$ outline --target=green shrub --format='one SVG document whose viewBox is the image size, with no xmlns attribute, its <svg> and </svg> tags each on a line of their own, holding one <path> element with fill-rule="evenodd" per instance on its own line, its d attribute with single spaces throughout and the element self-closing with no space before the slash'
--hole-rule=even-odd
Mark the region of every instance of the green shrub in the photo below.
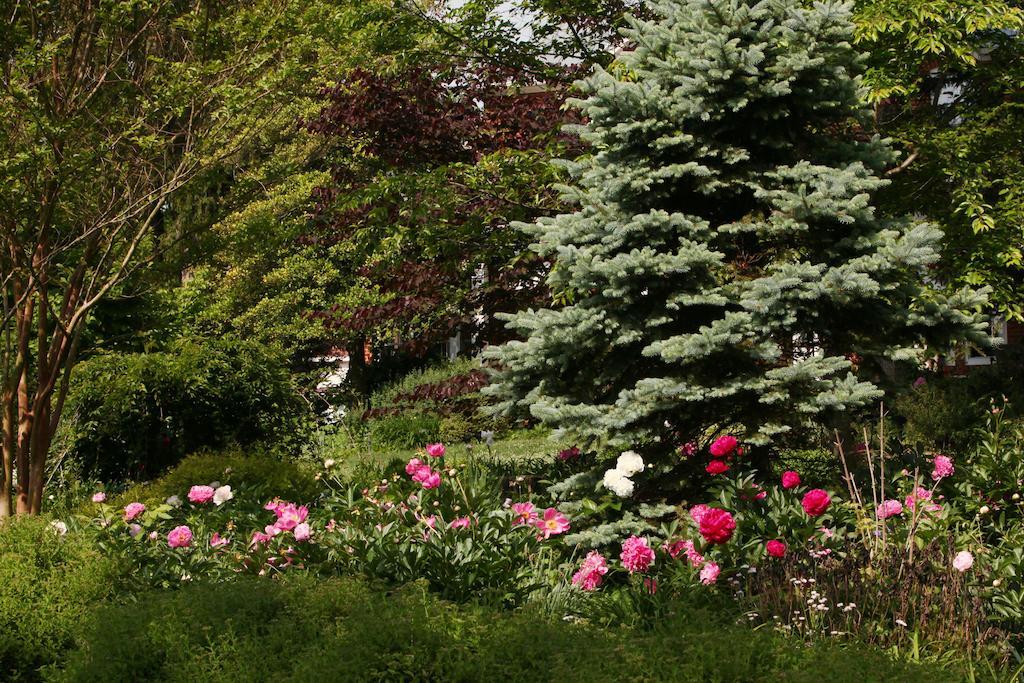
<svg viewBox="0 0 1024 683">
<path fill-rule="evenodd" d="M 57 661 L 70 644 L 73 630 L 94 608 L 96 603 L 112 595 L 119 573 L 114 560 L 100 555 L 89 538 L 70 533 L 61 537 L 45 517 L 9 519 L 0 525 L 0 673 L 0 679 L 16 681 L 38 680 L 38 667 Z"/>
<path fill-rule="evenodd" d="M 247 449 L 237 446 L 215 451 L 207 450 L 188 456 L 163 476 L 152 482 L 134 485 L 118 497 L 118 505 L 137 500 L 146 504 L 163 502 L 168 496 L 176 495 L 183 499 L 192 485 L 210 483 L 216 481 L 238 488 L 244 486 L 255 493 L 267 496 L 278 496 L 290 500 L 308 502 L 316 498 L 319 491 L 313 470 L 302 462 L 261 450 L 258 445 Z"/>
<path fill-rule="evenodd" d="M 370 421 L 369 433 L 371 444 L 385 448 L 416 448 L 439 440 L 441 422 L 438 416 L 413 412 L 409 413 L 383 417 Z"/>
<path fill-rule="evenodd" d="M 283 357 L 259 343 L 230 340 L 177 341 L 166 353 L 106 354 L 82 362 L 76 369 L 61 435 L 70 453 L 67 462 L 77 467 L 81 475 L 98 477 L 106 481 L 148 478 L 159 474 L 185 455 L 205 447 L 217 447 L 236 442 L 246 444 L 265 439 L 295 437 L 308 409 L 296 392 Z"/>
<path fill-rule="evenodd" d="M 682 613 L 649 631 L 614 630 L 550 620 L 533 611 L 502 613 L 471 606 L 456 607 L 423 594 L 415 585 L 385 595 L 349 578 L 317 581 L 307 577 L 291 577 L 283 581 L 245 580 L 214 586 L 192 585 L 175 592 L 151 594 L 133 604 L 100 609 L 83 631 L 81 646 L 52 678 L 67 681 L 392 681 L 554 681 L 738 681 L 761 680 L 812 681 L 941 680 L 934 669 L 895 663 L 879 651 L 805 645 L 773 634 L 722 623 L 703 613 Z"/>
</svg>

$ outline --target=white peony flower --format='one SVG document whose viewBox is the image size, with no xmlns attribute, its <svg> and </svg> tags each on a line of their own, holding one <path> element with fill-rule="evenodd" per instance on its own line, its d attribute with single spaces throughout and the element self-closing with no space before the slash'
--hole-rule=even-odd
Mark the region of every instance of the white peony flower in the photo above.
<svg viewBox="0 0 1024 683">
<path fill-rule="evenodd" d="M 67 533 L 68 529 L 67 524 L 60 520 L 55 520 L 50 523 L 50 525 L 58 535 L 63 536 Z"/>
<path fill-rule="evenodd" d="M 175 506 L 176 507 L 181 505 L 181 501 L 180 497 L 176 495 L 173 495 L 164 500 L 167 505 Z"/>
<path fill-rule="evenodd" d="M 618 469 L 610 469 L 605 472 L 603 480 L 603 485 L 617 495 L 621 497 L 627 497 L 631 496 L 634 490 L 634 482 L 631 480 Z"/>
<path fill-rule="evenodd" d="M 957 553 L 952 562 L 952 566 L 958 571 L 962 573 L 972 568 L 974 561 L 973 555 L 969 551 L 964 550 Z"/>
<path fill-rule="evenodd" d="M 644 463 L 640 455 L 633 451 L 627 451 L 620 454 L 617 460 L 616 466 L 616 470 L 626 477 L 630 477 L 637 473 L 644 471 L 645 467 Z"/>
<path fill-rule="evenodd" d="M 233 498 L 233 493 L 229 484 L 215 488 L 213 499 L 215 505 L 219 506 Z"/>
</svg>

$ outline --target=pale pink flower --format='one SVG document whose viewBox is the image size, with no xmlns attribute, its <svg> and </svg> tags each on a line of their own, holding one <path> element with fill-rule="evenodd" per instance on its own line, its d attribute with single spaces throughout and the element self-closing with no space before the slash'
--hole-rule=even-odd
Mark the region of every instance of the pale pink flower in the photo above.
<svg viewBox="0 0 1024 683">
<path fill-rule="evenodd" d="M 91 501 L 95 503 L 101 503 L 105 502 L 106 498 L 106 494 L 103 492 L 97 492 L 92 495 Z"/>
<path fill-rule="evenodd" d="M 230 543 L 229 539 L 220 536 L 219 532 L 214 532 L 211 536 L 209 542 L 210 546 L 215 548 L 227 545 Z"/>
<path fill-rule="evenodd" d="M 718 564 L 713 562 L 707 562 L 702 569 L 699 576 L 702 584 L 709 585 L 716 583 L 720 573 L 720 568 Z"/>
<path fill-rule="evenodd" d="M 646 539 L 633 535 L 623 543 L 620 558 L 624 566 L 630 573 L 641 572 L 645 572 L 654 561 L 655 557 L 655 553 L 646 540 Z"/>
<path fill-rule="evenodd" d="M 294 537 L 296 541 L 301 542 L 308 541 L 311 535 L 311 530 L 308 523 L 303 522 L 296 525 L 293 530 Z"/>
<path fill-rule="evenodd" d="M 286 503 L 279 498 L 275 498 L 264 505 L 264 509 L 277 513 L 278 509 L 284 506 Z"/>
<path fill-rule="evenodd" d="M 426 453 L 430 456 L 436 458 L 441 457 L 445 454 L 446 450 L 445 446 L 441 443 L 435 443 L 433 444 L 428 444 L 425 448 Z"/>
<path fill-rule="evenodd" d="M 192 532 L 188 526 L 183 525 L 175 528 L 168 534 L 168 545 L 172 548 L 182 548 L 187 547 L 191 544 L 192 538 Z"/>
<path fill-rule="evenodd" d="M 159 536 L 158 532 L 154 530 L 155 531 L 151 531 L 148 535 L 149 540 L 153 541 L 158 540 Z"/>
<path fill-rule="evenodd" d="M 549 538 L 553 535 L 558 535 L 566 532 L 570 529 L 569 519 L 563 514 L 553 507 L 548 507 L 544 513 L 543 518 L 538 519 L 533 523 L 541 532 L 541 536 L 545 539 Z"/>
<path fill-rule="evenodd" d="M 143 526 L 134 523 L 129 526 L 129 533 L 132 538 L 138 538 L 143 532 Z"/>
<path fill-rule="evenodd" d="M 605 559 L 598 551 L 591 551 L 584 560 L 580 569 L 572 576 L 572 583 L 585 591 L 592 591 L 599 587 L 602 581 L 602 577 L 608 572 L 608 567 Z"/>
<path fill-rule="evenodd" d="M 253 535 L 249 546 L 256 547 L 265 544 L 269 543 L 271 539 L 271 535 L 257 531 L 253 533 Z"/>
<path fill-rule="evenodd" d="M 124 520 L 127 522 L 131 521 L 137 518 L 146 510 L 146 506 L 140 502 L 131 502 L 124 509 Z"/>
<path fill-rule="evenodd" d="M 936 455 L 933 461 L 933 470 L 931 475 L 933 480 L 937 481 L 952 475 L 955 469 L 951 458 L 944 455 Z"/>
<path fill-rule="evenodd" d="M 264 529 L 265 534 L 269 537 L 273 537 L 279 535 L 283 530 L 276 525 L 266 525 Z"/>
<path fill-rule="evenodd" d="M 898 500 L 888 499 L 877 505 L 876 514 L 879 519 L 885 519 L 899 515 L 903 512 L 903 506 Z"/>
<path fill-rule="evenodd" d="M 204 485 L 193 485 L 188 494 L 188 498 L 192 503 L 199 504 L 204 504 L 213 500 L 215 493 L 215 489 L 212 487 Z"/>
</svg>

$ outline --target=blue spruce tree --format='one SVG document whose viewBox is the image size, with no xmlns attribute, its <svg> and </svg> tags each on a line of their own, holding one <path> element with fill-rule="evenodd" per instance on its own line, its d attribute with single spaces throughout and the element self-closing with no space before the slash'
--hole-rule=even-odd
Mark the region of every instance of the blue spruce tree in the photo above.
<svg viewBox="0 0 1024 683">
<path fill-rule="evenodd" d="M 707 438 L 724 429 L 739 429 L 747 442 L 764 443 L 802 423 L 827 421 L 879 399 L 883 391 L 853 371 L 850 357 L 910 359 L 927 346 L 983 337 L 977 312 L 984 304 L 986 292 L 963 290 L 947 297 L 926 287 L 927 273 L 938 258 L 939 230 L 913 219 L 881 217 L 872 205 L 871 194 L 885 184 L 884 171 L 897 161 L 887 142 L 867 134 L 860 82 L 861 58 L 851 45 L 851 5 L 793 0 L 679 0 L 652 3 L 655 20 L 632 20 L 626 34 L 634 49 L 580 83 L 584 99 L 574 100 L 587 121 L 575 129 L 592 154 L 568 166 L 575 185 L 565 188 L 580 210 L 522 227 L 536 235 L 536 250 L 555 261 L 548 284 L 567 305 L 557 310 L 530 310 L 509 317 L 521 340 L 490 349 L 487 355 L 499 369 L 490 388 L 499 412 L 527 411 L 543 423 L 607 445 L 669 451 L 683 434 Z"/>
</svg>

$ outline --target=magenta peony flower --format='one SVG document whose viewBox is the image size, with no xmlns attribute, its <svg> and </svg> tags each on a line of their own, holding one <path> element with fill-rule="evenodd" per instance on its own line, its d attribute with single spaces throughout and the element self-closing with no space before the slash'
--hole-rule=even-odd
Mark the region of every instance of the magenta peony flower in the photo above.
<svg viewBox="0 0 1024 683">
<path fill-rule="evenodd" d="M 705 559 L 695 548 L 693 541 L 689 540 L 680 540 L 670 544 L 663 545 L 663 547 L 673 559 L 677 558 L 680 554 L 685 553 L 685 557 L 692 566 L 699 566 L 703 564 Z"/>
<path fill-rule="evenodd" d="M 712 460 L 707 464 L 705 468 L 708 473 L 714 475 L 719 475 L 724 473 L 730 469 L 729 465 L 723 460 Z"/>
<path fill-rule="evenodd" d="M 720 573 L 720 568 L 718 564 L 713 562 L 707 562 L 702 569 L 700 573 L 700 580 L 703 585 L 710 585 L 716 583 Z"/>
<path fill-rule="evenodd" d="M 534 524 L 538 519 L 538 515 L 532 503 L 528 502 L 521 502 L 519 503 L 512 503 L 511 508 L 516 516 L 515 523 L 519 525 Z"/>
<path fill-rule="evenodd" d="M 736 526 L 734 518 L 728 511 L 716 508 L 710 508 L 701 518 L 699 525 L 699 531 L 706 542 L 714 544 L 724 544 L 731 538 Z"/>
<path fill-rule="evenodd" d="M 422 487 L 425 489 L 434 489 L 439 487 L 441 482 L 440 474 L 437 472 L 431 472 L 428 470 L 429 474 L 421 482 Z"/>
<path fill-rule="evenodd" d="M 435 443 L 433 444 L 428 444 L 425 448 L 427 454 L 432 457 L 436 458 L 441 457 L 445 455 L 446 450 L 445 446 L 441 443 Z"/>
<path fill-rule="evenodd" d="M 566 532 L 570 529 L 569 519 L 563 514 L 553 507 L 548 507 L 544 513 L 543 518 L 535 520 L 534 524 L 541 532 L 541 536 L 545 539 L 549 538 L 553 535 L 558 535 Z"/>
<path fill-rule="evenodd" d="M 454 529 L 462 529 L 469 528 L 471 522 L 470 517 L 466 516 L 458 517 L 452 520 L 449 525 L 449 528 Z"/>
<path fill-rule="evenodd" d="M 782 475 L 781 482 L 784 489 L 791 489 L 800 485 L 801 481 L 799 474 L 795 471 L 785 471 Z"/>
<path fill-rule="evenodd" d="M 805 494 L 801 500 L 801 504 L 806 514 L 812 517 L 819 516 L 825 512 L 829 506 L 831 501 L 828 493 L 822 489 L 812 489 Z"/>
<path fill-rule="evenodd" d="M 560 451 L 557 457 L 561 460 L 565 461 L 570 460 L 577 458 L 580 454 L 580 450 L 577 446 L 573 446 L 573 447 L 566 449 Z"/>
<path fill-rule="evenodd" d="M 697 447 L 695 443 L 691 442 L 688 442 L 678 447 L 678 451 L 682 457 L 692 457 L 697 450 Z"/>
<path fill-rule="evenodd" d="M 766 550 L 769 555 L 776 558 L 780 558 L 785 556 L 787 550 L 787 546 L 784 542 L 777 540 L 771 540 L 766 543 Z"/>
<path fill-rule="evenodd" d="M 189 527 L 183 525 L 175 528 L 168 533 L 168 545 L 172 548 L 182 548 L 190 546 L 192 539 L 192 533 Z"/>
<path fill-rule="evenodd" d="M 590 551 L 584 560 L 580 568 L 572 577 L 572 583 L 585 591 L 592 591 L 599 587 L 602 582 L 602 578 L 608 571 L 607 561 L 598 551 Z"/>
<path fill-rule="evenodd" d="M 899 515 L 903 512 L 903 506 L 898 500 L 888 499 L 877 505 L 876 514 L 879 519 L 885 519 Z"/>
<path fill-rule="evenodd" d="M 936 455 L 933 461 L 933 470 L 931 475 L 933 480 L 938 481 L 953 474 L 955 469 L 951 458 L 944 455 Z"/>
<path fill-rule="evenodd" d="M 106 498 L 106 494 L 103 492 L 97 492 L 92 495 L 91 501 L 95 503 L 101 503 L 105 502 Z"/>
<path fill-rule="evenodd" d="M 257 547 L 260 545 L 268 544 L 272 537 L 271 535 L 257 531 L 253 533 L 253 535 L 249 545 L 252 547 Z"/>
<path fill-rule="evenodd" d="M 652 548 L 648 544 L 646 539 L 633 535 L 623 543 L 620 558 L 624 566 L 630 573 L 641 572 L 646 572 L 655 559 L 655 554 Z"/>
<path fill-rule="evenodd" d="M 413 458 L 406 464 L 405 469 L 406 473 L 411 476 L 415 475 L 424 465 L 422 461 L 417 458 Z"/>
<path fill-rule="evenodd" d="M 216 490 L 212 487 L 204 485 L 193 485 L 188 494 L 188 498 L 192 503 L 199 504 L 204 504 L 212 501 Z"/>
<path fill-rule="evenodd" d="M 712 456 L 716 458 L 723 458 L 727 456 L 735 450 L 738 443 L 736 438 L 730 435 L 726 435 L 718 438 L 712 443 L 709 450 Z"/>
<path fill-rule="evenodd" d="M 301 542 L 308 541 L 311 535 L 311 530 L 308 523 L 303 522 L 298 524 L 294 527 L 293 534 L 296 541 Z"/>
<path fill-rule="evenodd" d="M 145 505 L 139 502 L 131 502 L 124 509 L 124 520 L 128 522 L 133 520 L 140 516 L 146 509 Z"/>
<path fill-rule="evenodd" d="M 692 520 L 699 526 L 702 516 L 711 509 L 708 505 L 702 504 L 698 504 L 690 509 L 689 514 Z"/>
</svg>

